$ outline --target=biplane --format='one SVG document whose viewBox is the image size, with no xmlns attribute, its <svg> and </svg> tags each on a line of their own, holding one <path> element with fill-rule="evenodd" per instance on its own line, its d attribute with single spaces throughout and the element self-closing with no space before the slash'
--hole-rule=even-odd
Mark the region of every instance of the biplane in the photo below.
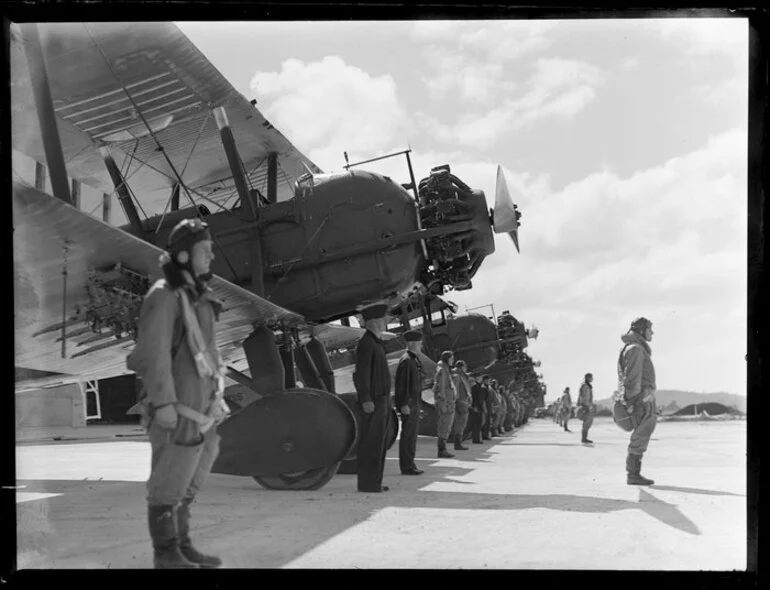
<svg viewBox="0 0 770 590">
<path fill-rule="evenodd" d="M 395 305 L 419 284 L 435 295 L 450 289 L 467 289 L 485 257 L 494 252 L 493 232 L 508 233 L 518 249 L 519 214 L 500 169 L 494 210 L 488 209 L 484 192 L 471 189 L 442 164 L 417 184 L 409 161 L 410 183 L 402 185 L 385 176 L 359 169 L 325 175 L 224 78 L 178 28 L 170 23 L 72 23 L 11 26 L 12 139 L 14 149 L 47 166 L 53 197 L 22 179 L 13 181 L 16 366 L 48 383 L 77 379 L 98 379 L 126 373 L 125 358 L 133 347 L 142 296 L 160 272 L 156 263 L 172 227 L 183 217 L 201 217 L 208 223 L 214 240 L 213 291 L 225 305 L 217 330 L 217 341 L 231 379 L 248 398 L 220 428 L 223 439 L 215 471 L 251 476 L 265 487 L 277 489 L 317 489 L 327 482 L 355 444 L 355 416 L 337 391 L 327 352 L 356 340 L 362 330 L 326 323 L 346 319 L 368 304 L 383 301 Z M 80 184 L 116 197 L 129 224 L 118 228 L 77 209 L 77 195 Z M 297 387 L 296 373 L 301 373 L 303 387 Z"/>
<path fill-rule="evenodd" d="M 469 374 L 475 375 L 488 374 L 502 384 L 516 383 L 521 395 L 534 403 L 540 397 L 538 382 L 532 368 L 540 365 L 539 361 L 533 361 L 525 351 L 530 339 L 537 339 L 539 332 L 535 327 L 527 328 L 506 309 L 494 319 L 479 313 L 458 314 L 458 305 L 440 296 L 430 296 L 418 290 L 391 311 L 391 315 L 399 320 L 401 329 L 408 329 L 416 319 L 423 332 L 424 353 L 436 363 L 444 350 L 453 350 L 456 360 L 464 360 Z M 423 418 L 420 424 L 420 435 L 436 436 L 436 415 L 432 392 L 427 388 L 423 391 L 421 409 Z M 391 330 L 398 334 L 399 326 L 394 326 Z"/>
</svg>

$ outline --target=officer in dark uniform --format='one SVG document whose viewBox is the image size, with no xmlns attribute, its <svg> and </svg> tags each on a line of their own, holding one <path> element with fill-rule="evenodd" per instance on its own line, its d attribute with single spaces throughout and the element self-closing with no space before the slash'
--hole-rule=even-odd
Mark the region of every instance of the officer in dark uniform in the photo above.
<svg viewBox="0 0 770 590">
<path fill-rule="evenodd" d="M 483 440 L 491 440 L 490 433 L 490 411 L 489 407 L 490 389 L 490 379 L 489 375 L 483 375 L 481 385 L 481 394 L 480 398 L 483 405 L 482 407 L 483 411 L 482 418 L 481 434 Z"/>
<path fill-rule="evenodd" d="M 404 333 L 407 346 L 407 351 L 400 358 L 395 377 L 395 404 L 401 416 L 402 425 L 399 446 L 399 462 L 402 475 L 422 475 L 423 470 L 418 469 L 414 461 L 419 428 L 420 414 L 420 404 L 423 375 L 422 364 L 418 355 L 422 345 L 422 332 L 411 330 Z"/>
<path fill-rule="evenodd" d="M 381 335 L 386 329 L 385 315 L 387 311 L 386 304 L 378 304 L 362 309 L 362 315 L 366 331 L 357 345 L 354 378 L 358 399 L 363 411 L 357 456 L 358 465 L 357 469 L 358 491 L 376 493 L 389 490 L 387 486 L 382 485 L 385 457 L 387 449 L 386 440 L 391 409 L 390 393 L 391 379 L 385 350 Z"/>
<path fill-rule="evenodd" d="M 480 377 L 471 377 L 474 381 L 471 390 L 472 402 L 470 410 L 469 421 L 472 434 L 472 442 L 475 444 L 483 444 L 481 436 L 483 423 L 485 418 L 485 399 L 486 391 L 482 386 Z"/>
</svg>

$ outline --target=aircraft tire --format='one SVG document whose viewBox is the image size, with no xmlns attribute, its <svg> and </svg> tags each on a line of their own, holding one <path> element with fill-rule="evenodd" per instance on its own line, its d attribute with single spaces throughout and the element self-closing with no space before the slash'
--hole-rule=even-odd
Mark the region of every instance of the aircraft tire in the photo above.
<svg viewBox="0 0 770 590">
<path fill-rule="evenodd" d="M 253 479 L 263 487 L 270 490 L 308 491 L 317 490 L 321 488 L 332 479 L 332 477 L 336 474 L 341 463 L 336 463 L 330 466 L 311 469 L 303 472 L 282 474 L 267 476 L 253 476 Z"/>
</svg>

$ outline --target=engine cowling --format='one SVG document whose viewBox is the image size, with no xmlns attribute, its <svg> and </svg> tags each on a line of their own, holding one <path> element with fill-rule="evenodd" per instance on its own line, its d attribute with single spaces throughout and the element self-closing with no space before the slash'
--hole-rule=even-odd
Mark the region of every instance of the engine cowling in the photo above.
<svg viewBox="0 0 770 590">
<path fill-rule="evenodd" d="M 494 242 L 489 213 L 484 192 L 472 189 L 451 173 L 449 165 L 442 165 L 431 169 L 430 175 L 419 182 L 418 189 L 421 225 L 423 229 L 453 227 L 451 232 L 426 239 L 427 260 L 422 272 L 421 281 L 432 293 L 442 294 L 445 286 L 460 291 L 471 288 L 472 279 L 486 256 L 494 252 Z"/>
</svg>

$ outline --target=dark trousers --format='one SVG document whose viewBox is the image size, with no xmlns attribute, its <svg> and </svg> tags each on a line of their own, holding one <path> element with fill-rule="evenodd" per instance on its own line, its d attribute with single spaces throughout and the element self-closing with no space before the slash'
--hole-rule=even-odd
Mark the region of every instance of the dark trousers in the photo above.
<svg viewBox="0 0 770 590">
<path fill-rule="evenodd" d="M 399 463 L 401 471 L 408 471 L 416 468 L 415 462 L 416 448 L 419 430 L 420 414 L 420 410 L 419 406 L 410 406 L 410 415 L 401 415 L 401 431 L 399 445 Z"/>
<path fill-rule="evenodd" d="M 386 450 L 386 440 L 390 410 L 388 403 L 388 398 L 382 398 L 373 400 L 375 405 L 374 411 L 370 414 L 363 413 L 361 424 L 361 430 L 357 454 L 357 475 L 358 489 L 378 489 L 382 484 Z"/>
<path fill-rule="evenodd" d="M 471 412 L 469 416 L 469 422 L 471 429 L 473 442 L 480 443 L 482 439 L 482 423 L 483 417 L 480 412 Z"/>
<path fill-rule="evenodd" d="M 487 412 L 483 415 L 482 420 L 481 433 L 483 438 L 489 438 L 490 436 L 491 421 L 489 412 Z"/>
</svg>

